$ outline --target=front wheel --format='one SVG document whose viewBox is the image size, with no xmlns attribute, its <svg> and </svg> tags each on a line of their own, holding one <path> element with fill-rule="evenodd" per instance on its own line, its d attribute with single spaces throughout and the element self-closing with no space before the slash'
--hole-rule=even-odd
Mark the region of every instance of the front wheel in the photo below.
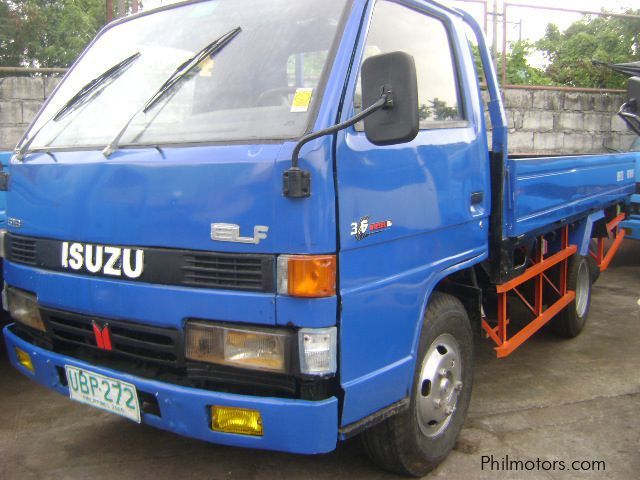
<svg viewBox="0 0 640 480">
<path fill-rule="evenodd" d="M 470 400 L 473 377 L 473 337 L 468 316 L 462 302 L 450 295 L 435 292 L 432 297 L 425 315 L 419 345 L 412 393 L 409 409 L 363 432 L 363 442 L 366 450 L 373 462 L 385 469 L 396 473 L 418 477 L 426 474 L 443 461 L 453 448 L 464 423 Z"/>
<path fill-rule="evenodd" d="M 551 323 L 552 329 L 555 334 L 563 338 L 573 338 L 579 335 L 584 328 L 588 317 L 590 307 L 592 283 L 591 263 L 587 257 L 578 255 L 574 255 L 569 264 L 567 282 L 568 289 L 575 291 L 575 300 L 556 316 Z"/>
</svg>

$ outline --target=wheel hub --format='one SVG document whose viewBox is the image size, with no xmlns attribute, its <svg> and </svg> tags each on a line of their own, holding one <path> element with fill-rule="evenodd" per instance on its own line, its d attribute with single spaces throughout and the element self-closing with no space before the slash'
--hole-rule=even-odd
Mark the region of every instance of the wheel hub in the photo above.
<svg viewBox="0 0 640 480">
<path fill-rule="evenodd" d="M 460 350 L 457 342 L 451 334 L 442 334 L 431 344 L 425 356 L 421 370 L 418 396 L 417 400 L 418 412 L 418 423 L 423 434 L 430 437 L 438 435 L 446 428 L 450 421 L 457 405 L 459 394 L 462 389 L 462 374 Z"/>
<path fill-rule="evenodd" d="M 585 315 L 587 308 L 591 284 L 591 280 L 586 262 L 582 262 L 578 269 L 576 284 L 576 298 L 575 302 L 577 315 L 581 318 Z"/>
</svg>

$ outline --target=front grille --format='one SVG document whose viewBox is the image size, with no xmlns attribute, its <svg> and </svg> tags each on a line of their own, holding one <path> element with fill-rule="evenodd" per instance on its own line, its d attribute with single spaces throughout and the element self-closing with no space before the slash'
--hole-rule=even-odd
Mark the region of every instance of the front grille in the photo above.
<svg viewBox="0 0 640 480">
<path fill-rule="evenodd" d="M 10 235 L 8 245 L 8 259 L 13 262 L 31 265 L 36 265 L 36 243 L 34 239 L 23 237 L 18 237 Z"/>
<path fill-rule="evenodd" d="M 130 246 L 115 248 L 123 250 L 142 250 L 144 254 L 143 272 L 136 278 L 127 277 L 123 274 L 115 277 L 104 274 L 104 268 L 92 273 L 86 269 L 84 253 L 79 256 L 82 260 L 79 268 L 73 269 L 69 260 L 63 262 L 62 255 L 63 249 L 69 249 L 72 242 L 64 242 L 56 240 L 26 237 L 9 234 L 7 238 L 8 259 L 12 262 L 44 269 L 80 275 L 113 278 L 118 280 L 156 284 L 186 286 L 196 288 L 235 290 L 268 293 L 275 293 L 275 256 L 263 254 L 241 254 Z M 81 249 L 91 246 L 94 253 L 99 245 L 78 242 Z M 118 271 L 122 271 L 122 254 L 114 266 Z M 108 257 L 106 253 L 102 256 L 103 266 L 107 261 Z"/>
<path fill-rule="evenodd" d="M 185 264 L 183 268 L 184 276 L 183 284 L 190 286 L 225 289 L 238 289 L 259 291 L 263 290 L 265 276 L 269 273 L 264 271 L 265 265 L 261 258 L 257 257 L 242 258 L 229 256 L 225 257 L 213 254 L 184 255 Z"/>
<path fill-rule="evenodd" d="M 40 311 L 47 328 L 46 333 L 40 332 L 19 323 L 10 326 L 12 332 L 24 340 L 45 349 L 95 365 L 144 378 L 188 387 L 235 394 L 268 397 L 293 398 L 318 401 L 336 395 L 339 390 L 338 378 L 299 378 L 294 375 L 249 370 L 186 360 L 184 353 L 184 343 L 182 330 L 154 327 L 134 323 L 93 318 L 85 315 L 45 308 Z M 94 320 L 101 330 L 105 324 L 109 325 L 113 350 L 107 351 L 98 348 L 93 329 Z"/>
<path fill-rule="evenodd" d="M 177 365 L 181 360 L 180 356 L 182 351 L 180 337 L 178 330 L 153 327 L 137 324 L 115 321 L 98 320 L 96 324 L 101 329 L 108 325 L 113 349 L 109 354 L 139 361 L 150 362 L 159 365 Z M 93 325 L 93 320 L 83 316 L 62 312 L 43 310 L 42 313 L 48 326 L 51 337 L 54 343 L 54 347 L 63 350 L 73 346 L 92 350 L 103 351 L 98 347 Z"/>
</svg>

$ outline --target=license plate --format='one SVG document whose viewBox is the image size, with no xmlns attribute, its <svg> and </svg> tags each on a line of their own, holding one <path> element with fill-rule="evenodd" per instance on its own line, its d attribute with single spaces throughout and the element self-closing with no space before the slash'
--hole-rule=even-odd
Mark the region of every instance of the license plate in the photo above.
<svg viewBox="0 0 640 480">
<path fill-rule="evenodd" d="M 134 385 L 125 382 L 71 366 L 65 366 L 66 375 L 71 399 L 86 404 L 115 413 L 139 423 L 141 422 L 141 418 L 136 389 Z"/>
</svg>

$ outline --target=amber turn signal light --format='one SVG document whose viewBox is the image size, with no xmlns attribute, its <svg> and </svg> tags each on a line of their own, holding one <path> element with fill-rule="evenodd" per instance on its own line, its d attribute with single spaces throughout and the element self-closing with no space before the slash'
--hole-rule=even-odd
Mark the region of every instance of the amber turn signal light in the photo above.
<svg viewBox="0 0 640 480">
<path fill-rule="evenodd" d="M 337 260 L 335 255 L 281 255 L 278 259 L 278 293 L 298 297 L 313 298 L 329 297 L 336 294 L 336 274 Z"/>
</svg>

